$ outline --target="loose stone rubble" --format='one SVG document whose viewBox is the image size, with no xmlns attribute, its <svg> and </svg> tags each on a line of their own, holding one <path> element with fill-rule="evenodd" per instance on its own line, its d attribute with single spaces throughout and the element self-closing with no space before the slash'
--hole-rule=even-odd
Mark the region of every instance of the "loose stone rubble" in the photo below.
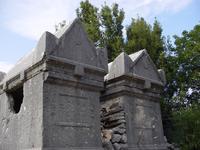
<svg viewBox="0 0 200 150">
<path fill-rule="evenodd" d="M 126 127 L 125 112 L 122 104 L 119 103 L 121 102 L 115 102 L 108 105 L 106 106 L 102 105 L 101 114 L 101 123 L 103 132 L 107 132 L 110 134 L 109 138 L 107 138 L 109 141 L 113 146 L 114 150 L 117 150 L 121 148 L 127 148 L 127 142 Z"/>
<path fill-rule="evenodd" d="M 42 35 L 36 47 L 27 55 L 22 58 L 6 75 L 0 72 L 0 150 L 104 150 L 167 150 L 167 143 L 164 139 L 160 109 L 160 94 L 165 83 L 165 76 L 163 70 L 157 70 L 146 50 L 141 50 L 133 54 L 129 55 L 123 52 L 112 62 L 108 65 L 107 58 L 107 53 L 105 49 L 96 49 L 89 39 L 80 21 L 77 18 L 73 23 L 68 26 L 64 25 L 54 34 L 46 32 Z"/>
</svg>

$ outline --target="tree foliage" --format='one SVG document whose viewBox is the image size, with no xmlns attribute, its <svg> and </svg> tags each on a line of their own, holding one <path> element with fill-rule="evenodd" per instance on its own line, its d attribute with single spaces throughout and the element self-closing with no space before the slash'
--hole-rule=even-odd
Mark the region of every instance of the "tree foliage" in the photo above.
<svg viewBox="0 0 200 150">
<path fill-rule="evenodd" d="M 150 47 L 151 37 L 151 26 L 143 19 L 145 18 L 139 18 L 139 17 L 136 19 L 132 19 L 132 20 L 131 24 L 127 27 L 127 44 L 126 42 L 127 47 L 126 48 L 128 53 L 132 53 L 138 51 L 138 50 L 146 48 L 148 51 Z"/>
<path fill-rule="evenodd" d="M 164 37 L 162 35 L 162 31 L 163 31 L 161 26 L 157 19 L 156 18 L 153 25 L 153 29 L 151 33 L 151 43 L 150 54 L 152 58 L 158 67 L 161 67 L 162 60 L 164 56 L 164 52 L 165 48 L 164 43 Z"/>
<path fill-rule="evenodd" d="M 177 83 L 178 87 L 176 92 L 177 96 L 176 96 L 175 100 L 182 104 L 189 105 L 195 103 L 199 103 L 200 101 L 200 25 L 196 25 L 193 30 L 189 32 L 184 30 L 181 37 L 175 36 L 175 46 L 176 44 L 175 52 L 178 66 L 176 74 L 178 76 Z"/>
<path fill-rule="evenodd" d="M 84 23 L 85 27 L 86 30 L 88 34 L 90 39 L 94 42 L 96 46 L 99 46 L 101 43 L 101 38 L 100 23 L 98 11 L 98 8 L 97 8 L 91 4 L 88 0 L 84 1 L 81 1 L 80 4 L 80 8 L 77 8 L 76 13 L 77 13 L 77 17 Z"/>
<path fill-rule="evenodd" d="M 159 68 L 160 63 L 161 63 L 164 51 L 164 40 L 162 34 L 162 28 L 159 22 L 155 19 L 153 27 L 149 24 L 142 18 L 138 17 L 137 19 L 132 19 L 131 24 L 127 27 L 126 31 L 127 39 L 123 34 L 123 30 L 124 28 L 123 23 L 125 16 L 123 9 L 120 9 L 117 3 L 114 3 L 111 7 L 105 4 L 99 9 L 94 6 L 87 0 L 80 2 L 80 6 L 77 10 L 77 15 L 85 25 L 86 30 L 89 35 L 90 39 L 94 42 L 97 47 L 106 47 L 108 51 L 108 56 L 109 62 L 113 60 L 123 50 L 130 54 L 139 50 L 146 48 L 152 59 Z"/>
<path fill-rule="evenodd" d="M 156 65 L 159 66 L 160 58 L 164 51 L 164 40 L 162 34 L 162 29 L 160 23 L 159 23 L 156 18 L 153 25 L 153 29 L 150 24 L 149 24 L 142 18 L 138 17 L 137 19 L 132 19 L 132 20 L 131 24 L 127 27 L 127 37 L 126 48 L 128 53 L 132 53 L 137 51 L 141 49 L 146 49 L 148 52 L 150 56 Z"/>
<path fill-rule="evenodd" d="M 181 148 L 181 150 L 199 150 L 200 148 L 200 116 L 200 105 L 197 105 L 195 104 L 190 107 L 184 108 L 182 108 L 178 111 L 173 112 L 173 117 L 172 122 L 173 120 L 173 125 L 172 138 L 173 142 L 178 143 Z"/>
<path fill-rule="evenodd" d="M 178 144 L 184 150 L 196 150 L 200 149 L 199 137 L 200 129 L 199 121 L 200 111 L 200 58 L 200 25 L 196 25 L 191 31 L 183 31 L 182 36 L 174 36 L 175 40 L 174 46 L 168 43 L 168 54 L 165 55 L 163 66 L 166 72 L 166 76 L 168 81 L 165 90 L 163 98 L 164 98 L 165 108 L 163 112 L 164 116 L 163 120 L 164 122 L 165 132 L 170 142 L 174 142 Z"/>
<path fill-rule="evenodd" d="M 123 27 L 122 23 L 124 19 L 124 12 L 121 8 L 119 11 L 119 7 L 118 4 L 114 3 L 111 8 L 107 5 L 104 5 L 101 10 L 101 19 L 103 30 L 103 37 L 104 45 L 107 47 L 108 53 L 109 58 L 108 56 L 109 61 L 113 60 L 122 50 L 124 45 L 123 41 L 123 33 L 122 31 Z"/>
<path fill-rule="evenodd" d="M 175 47 L 170 48 L 172 54 L 167 56 L 164 68 L 168 74 L 167 76 L 168 82 L 166 89 L 166 91 L 169 95 L 168 94 L 168 98 L 173 100 L 174 104 L 178 107 L 185 106 L 183 107 L 189 106 L 194 103 L 199 103 L 200 97 L 200 43 L 200 25 L 196 25 L 193 30 L 189 32 L 184 30 L 181 37 L 175 36 Z"/>
<path fill-rule="evenodd" d="M 94 6 L 87 0 L 81 2 L 79 7 L 76 12 L 77 12 L 77 17 L 79 17 L 85 26 L 87 32 L 90 38 L 95 44 L 98 47 L 106 47 L 108 51 L 108 57 L 109 61 L 111 61 L 120 53 L 123 48 L 124 44 L 123 34 L 122 31 L 123 27 L 122 23 L 124 19 L 124 12 L 121 8 L 120 10 L 118 4 L 114 3 L 111 7 L 105 4 L 101 9 L 102 10 L 98 11 L 99 9 Z"/>
</svg>

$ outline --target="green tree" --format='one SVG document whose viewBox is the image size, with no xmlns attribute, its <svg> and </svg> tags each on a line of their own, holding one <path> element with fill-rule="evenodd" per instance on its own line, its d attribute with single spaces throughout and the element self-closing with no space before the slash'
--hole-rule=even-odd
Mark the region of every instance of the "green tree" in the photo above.
<svg viewBox="0 0 200 150">
<path fill-rule="evenodd" d="M 146 49 L 148 52 L 150 56 L 156 65 L 159 67 L 160 62 L 164 54 L 164 40 L 162 34 L 162 29 L 160 23 L 155 19 L 152 29 L 151 25 L 146 22 L 143 17 L 139 17 L 136 19 L 132 19 L 132 20 L 131 24 L 127 27 L 127 36 L 126 49 L 128 53 L 132 53 L 142 49 Z"/>
<path fill-rule="evenodd" d="M 150 44 L 151 42 L 151 26 L 142 18 L 138 17 L 137 19 L 132 19 L 132 20 L 131 24 L 127 27 L 127 39 L 126 48 L 128 53 L 133 53 L 137 51 L 145 48 L 145 49 L 149 50 L 151 46 Z"/>
<path fill-rule="evenodd" d="M 200 25 L 196 25 L 191 31 L 183 31 L 182 36 L 174 36 L 175 40 L 174 47 L 170 44 L 167 45 L 167 53 L 165 54 L 163 66 L 166 72 L 167 82 L 164 93 L 163 100 L 165 109 L 163 114 L 164 114 L 163 122 L 165 130 L 167 134 L 168 139 L 172 142 L 178 143 L 182 150 L 196 150 L 200 149 L 199 137 L 200 129 L 199 121 L 200 99 L 200 38 Z M 170 121 L 171 125 L 168 124 Z"/>
<path fill-rule="evenodd" d="M 175 100 L 182 105 L 186 105 L 187 106 L 194 103 L 199 103 L 200 101 L 200 25 L 196 25 L 193 30 L 189 32 L 184 30 L 181 37 L 175 36 L 175 46 L 176 44 L 175 51 L 176 62 L 178 65 L 176 74 L 177 78 L 176 82 L 178 86 L 176 93 L 176 97 L 174 97 Z"/>
<path fill-rule="evenodd" d="M 161 62 L 162 64 L 162 60 L 164 56 L 164 39 L 162 35 L 162 31 L 163 31 L 160 24 L 156 18 L 153 25 L 153 29 L 151 33 L 151 44 L 150 53 L 151 57 L 159 68 L 161 64 L 162 66 Z"/>
<path fill-rule="evenodd" d="M 77 16 L 83 23 L 88 34 L 90 39 L 94 42 L 96 46 L 100 46 L 101 44 L 101 38 L 100 23 L 98 11 L 98 8 L 94 7 L 88 0 L 84 1 L 81 1 L 80 3 L 80 7 L 76 10 Z"/>
<path fill-rule="evenodd" d="M 121 52 L 124 47 L 123 38 L 123 33 L 122 31 L 123 27 L 122 23 L 124 19 L 124 13 L 123 9 L 119 9 L 119 8 L 118 4 L 114 3 L 111 8 L 107 5 L 106 4 L 102 7 L 101 12 L 101 21 L 103 29 L 103 42 L 106 47 L 107 47 L 108 53 L 108 57 L 109 61 L 111 61 Z"/>
<path fill-rule="evenodd" d="M 120 10 L 118 4 L 114 3 L 111 8 L 106 4 L 101 8 L 100 12 L 98 12 L 98 8 L 94 7 L 88 0 L 80 2 L 80 7 L 76 10 L 77 14 L 77 18 L 78 16 L 84 24 L 87 32 L 91 40 L 94 42 L 97 47 L 106 47 L 108 51 L 108 57 L 109 61 L 112 61 L 121 51 L 124 47 L 123 33 L 122 31 L 123 27 L 122 23 L 124 19 L 124 12 L 121 8 Z"/>
<path fill-rule="evenodd" d="M 173 142 L 177 143 L 181 148 L 181 150 L 199 150 L 200 148 L 200 116 L 200 105 L 197 105 L 195 104 L 190 107 L 184 108 L 182 108 L 178 111 L 173 112 L 173 120 L 172 118 L 173 126 L 173 132 L 172 136 Z"/>
<path fill-rule="evenodd" d="M 169 37 L 167 37 L 167 39 L 165 41 L 165 48 L 164 52 L 161 53 L 159 60 L 159 67 L 163 69 L 164 69 L 167 83 L 166 84 L 164 88 L 164 90 L 162 94 L 161 105 L 162 118 L 164 133 L 167 138 L 168 142 L 173 143 L 174 141 L 172 138 L 173 133 L 172 129 L 173 123 L 172 119 L 173 117 L 173 113 L 174 103 L 172 100 L 173 95 L 177 88 L 176 79 L 176 71 L 177 66 L 176 59 L 174 56 L 173 51 L 174 48 Z"/>
</svg>

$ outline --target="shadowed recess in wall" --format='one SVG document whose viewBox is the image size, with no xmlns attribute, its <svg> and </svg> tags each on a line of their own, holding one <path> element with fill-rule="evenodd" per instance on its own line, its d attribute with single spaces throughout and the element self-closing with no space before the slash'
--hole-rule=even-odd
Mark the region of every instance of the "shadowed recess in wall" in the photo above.
<svg viewBox="0 0 200 150">
<path fill-rule="evenodd" d="M 24 95 L 23 94 L 23 86 L 20 86 L 16 88 L 17 89 L 12 90 L 7 93 L 9 98 L 10 103 L 10 107 L 11 111 L 13 111 L 15 113 L 19 113 L 21 107 L 21 103 L 22 105 Z"/>
</svg>

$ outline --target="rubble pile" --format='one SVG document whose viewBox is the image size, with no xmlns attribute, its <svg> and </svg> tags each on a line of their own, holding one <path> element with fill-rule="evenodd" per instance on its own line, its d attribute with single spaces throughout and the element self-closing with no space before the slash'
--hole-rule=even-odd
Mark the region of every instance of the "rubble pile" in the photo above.
<svg viewBox="0 0 200 150">
<path fill-rule="evenodd" d="M 103 106 L 105 105 L 102 105 L 101 114 L 101 124 L 102 130 L 103 142 L 105 146 L 105 150 L 107 147 L 107 150 L 123 150 L 127 149 L 128 145 L 127 144 L 126 125 L 125 117 L 125 113 L 123 105 L 123 103 L 117 102 L 115 102 L 108 106 L 109 105 Z"/>
</svg>

